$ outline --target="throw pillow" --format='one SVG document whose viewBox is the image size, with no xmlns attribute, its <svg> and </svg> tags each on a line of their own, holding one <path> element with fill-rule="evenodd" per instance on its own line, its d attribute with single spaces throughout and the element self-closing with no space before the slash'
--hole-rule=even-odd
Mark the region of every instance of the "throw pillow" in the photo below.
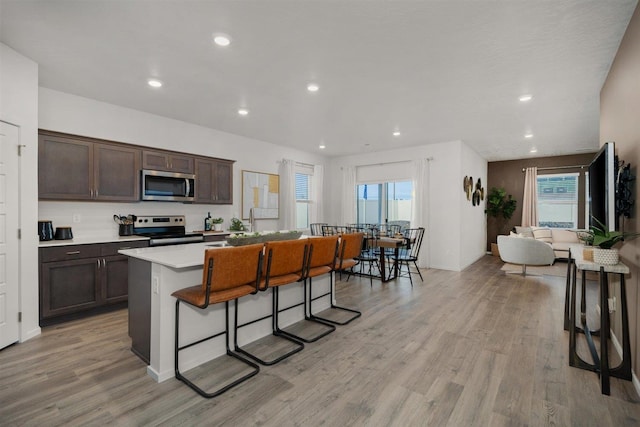
<svg viewBox="0 0 640 427">
<path fill-rule="evenodd" d="M 533 232 L 531 227 L 529 227 L 515 226 L 515 232 L 523 237 L 530 238 L 534 238 Z"/>
<path fill-rule="evenodd" d="M 547 243 L 551 243 L 553 242 L 551 230 L 546 228 L 538 228 L 533 230 L 533 235 L 536 240 L 540 240 L 545 242 Z"/>
</svg>

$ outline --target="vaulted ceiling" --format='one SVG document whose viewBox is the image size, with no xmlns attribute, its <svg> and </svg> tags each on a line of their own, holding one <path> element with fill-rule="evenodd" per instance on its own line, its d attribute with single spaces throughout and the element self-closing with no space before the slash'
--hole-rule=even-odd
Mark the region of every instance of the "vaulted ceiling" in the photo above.
<svg viewBox="0 0 640 427">
<path fill-rule="evenodd" d="M 567 154 L 596 150 L 599 145 L 599 94 L 637 0 L 498 1 L 462 1 L 236 0 L 230 1 L 72 0 L 0 0 L 0 41 L 39 63 L 40 86 L 278 144 L 335 156 L 458 140 L 464 141 L 489 161 Z M 211 39 L 220 32 L 232 38 L 228 47 L 217 46 Z M 164 86 L 155 89 L 146 85 L 149 78 L 160 79 Z M 319 85 L 317 93 L 306 90 L 309 82 Z M 529 102 L 518 101 L 522 94 L 534 95 Z M 239 108 L 247 108 L 248 115 L 238 115 Z"/>
</svg>

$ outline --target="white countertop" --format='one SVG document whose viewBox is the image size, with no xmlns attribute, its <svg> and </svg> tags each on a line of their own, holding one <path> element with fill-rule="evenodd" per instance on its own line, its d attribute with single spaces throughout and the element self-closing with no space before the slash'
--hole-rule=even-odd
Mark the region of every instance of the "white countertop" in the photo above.
<svg viewBox="0 0 640 427">
<path fill-rule="evenodd" d="M 178 269 L 202 266 L 204 263 L 204 251 L 209 248 L 226 246 L 226 242 L 214 242 L 194 243 L 178 245 L 161 246 L 122 250 L 118 251 L 120 254 L 162 265 L 173 268 Z"/>
<path fill-rule="evenodd" d="M 86 244 L 109 243 L 115 243 L 131 241 L 142 241 L 149 240 L 148 237 L 132 235 L 133 236 L 104 235 L 100 236 L 86 236 L 74 237 L 74 239 L 64 240 L 39 241 L 39 247 L 52 247 L 73 245 Z"/>
</svg>

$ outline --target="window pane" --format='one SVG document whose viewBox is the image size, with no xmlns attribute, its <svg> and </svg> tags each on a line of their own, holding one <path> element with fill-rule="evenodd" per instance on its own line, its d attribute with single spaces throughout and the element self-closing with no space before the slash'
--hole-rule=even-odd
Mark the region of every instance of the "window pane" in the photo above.
<svg viewBox="0 0 640 427">
<path fill-rule="evenodd" d="M 361 224 L 383 224 L 385 220 L 392 221 L 409 221 L 411 216 L 412 190 L 412 184 L 409 180 L 400 182 L 390 182 L 370 184 L 361 184 L 357 186 L 357 221 Z"/>
<path fill-rule="evenodd" d="M 305 174 L 296 173 L 295 178 L 295 186 L 296 200 L 309 200 L 310 198 L 309 193 L 310 195 L 309 186 L 310 180 L 310 176 Z"/>
<path fill-rule="evenodd" d="M 295 173 L 295 186 L 296 208 L 296 229 L 305 229 L 309 227 L 310 200 L 311 196 L 310 193 L 311 175 L 299 173 Z"/>
<path fill-rule="evenodd" d="M 548 227 L 559 228 L 577 228 L 578 216 L 578 174 L 556 174 L 552 175 L 540 175 L 537 177 L 538 213 L 539 225 Z"/>
<path fill-rule="evenodd" d="M 309 227 L 309 203 L 303 202 L 296 202 L 296 229 L 304 229 Z"/>
<path fill-rule="evenodd" d="M 361 224 L 376 224 L 380 223 L 381 207 L 381 201 L 380 194 L 382 191 L 382 184 L 362 184 L 357 186 L 357 192 L 358 196 L 357 205 L 357 222 Z"/>
<path fill-rule="evenodd" d="M 387 213 L 386 218 L 390 221 L 410 221 L 412 205 L 412 181 L 404 181 L 402 182 L 392 182 L 387 184 Z"/>
</svg>

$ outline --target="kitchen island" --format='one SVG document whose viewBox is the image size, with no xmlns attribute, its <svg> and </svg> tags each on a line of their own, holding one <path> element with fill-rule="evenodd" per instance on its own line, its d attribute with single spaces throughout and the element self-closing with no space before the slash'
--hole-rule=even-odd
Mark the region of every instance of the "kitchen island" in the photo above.
<svg viewBox="0 0 640 427">
<path fill-rule="evenodd" d="M 147 373 L 158 382 L 174 377 L 175 304 L 176 299 L 170 295 L 176 290 L 201 283 L 204 260 L 204 251 L 209 248 L 224 246 L 226 242 L 210 242 L 122 250 L 118 252 L 129 257 L 129 334 L 132 340 L 132 351 L 148 364 Z M 181 306 L 180 335 L 190 342 L 224 329 L 225 319 L 224 304 L 216 304 L 205 310 L 195 309 L 187 305 Z M 224 335 L 217 339 L 204 342 L 181 352 L 179 369 L 183 372 L 222 355 L 226 352 Z M 271 314 L 272 307 L 271 289 L 239 299 L 240 311 L 239 324 Z M 242 346 L 271 334 L 271 319 L 266 319 L 242 328 L 239 332 L 238 344 Z M 280 309 L 303 302 L 303 283 L 284 285 L 280 291 Z M 285 327 L 304 319 L 303 305 L 280 313 L 280 326 Z M 325 275 L 313 280 L 313 296 L 328 293 L 330 284 L 329 276 Z M 330 307 L 329 295 L 314 301 L 314 311 L 318 312 Z M 230 320 L 234 317 L 235 305 L 230 304 Z M 232 330 L 230 334 L 230 343 L 234 339 Z"/>
</svg>

